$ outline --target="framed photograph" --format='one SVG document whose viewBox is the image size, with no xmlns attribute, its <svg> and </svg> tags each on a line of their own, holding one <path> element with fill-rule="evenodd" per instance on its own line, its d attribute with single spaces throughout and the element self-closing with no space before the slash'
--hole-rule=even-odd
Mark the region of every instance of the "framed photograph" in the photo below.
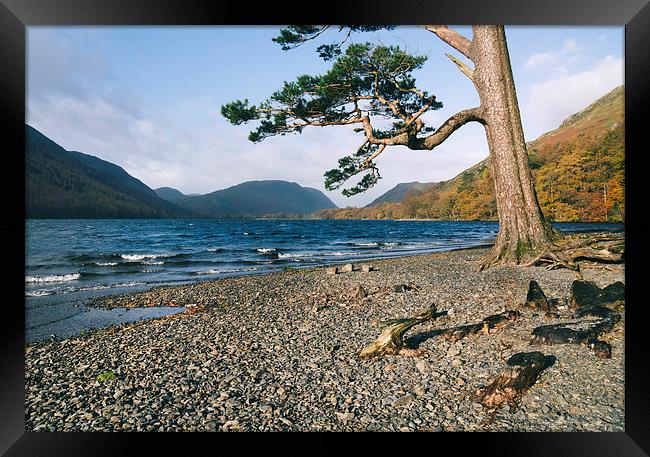
<svg viewBox="0 0 650 457">
<path fill-rule="evenodd" d="M 642 123 L 648 102 L 650 8 L 645 0 L 591 3 L 586 1 L 512 2 L 369 2 L 328 5 L 315 14 L 292 7 L 204 2 L 1 0 L 2 116 L 9 175 L 3 182 L 8 214 L 2 222 L 9 267 L 4 277 L 6 326 L 3 337 L 0 450 L 8 455 L 110 455 L 183 440 L 189 435 L 127 432 L 195 432 L 190 439 L 211 440 L 210 432 L 431 432 L 462 451 L 502 455 L 644 456 L 650 452 L 644 306 L 633 298 L 642 296 L 640 174 Z"/>
</svg>

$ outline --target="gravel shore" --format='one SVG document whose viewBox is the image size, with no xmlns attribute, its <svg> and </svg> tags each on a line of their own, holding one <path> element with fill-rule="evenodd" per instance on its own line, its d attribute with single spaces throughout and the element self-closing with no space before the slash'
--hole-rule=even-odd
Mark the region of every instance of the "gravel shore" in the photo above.
<svg viewBox="0 0 650 457">
<path fill-rule="evenodd" d="M 624 431 L 624 317 L 611 332 L 599 338 L 612 344 L 611 359 L 599 359 L 584 345 L 530 346 L 531 331 L 537 326 L 573 320 L 567 310 L 559 319 L 546 319 L 543 313 L 523 308 L 530 279 L 538 282 L 548 297 L 567 301 L 576 272 L 535 267 L 500 267 L 477 273 L 478 261 L 486 249 L 473 249 L 371 262 L 376 271 L 327 275 L 324 268 L 216 280 L 175 287 L 161 287 L 145 292 L 95 301 L 94 306 L 128 306 L 191 305 L 186 313 L 99 330 L 77 337 L 26 347 L 26 427 L 28 431 L 207 431 L 246 430 L 465 431 Z M 510 355 L 537 350 L 557 358 L 516 406 L 490 410 L 469 399 L 478 388 L 487 385 L 502 371 Z M 357 354 L 380 334 L 379 321 L 410 316 L 432 304 L 450 314 L 415 327 L 406 334 L 406 344 L 425 350 L 419 355 L 360 359 Z M 431 330 L 478 322 L 488 315 L 511 309 L 521 311 L 521 316 L 494 335 L 474 334 L 454 343 L 428 334 Z M 605 269 L 583 270 L 583 277 L 602 286 L 624 279 L 624 265 L 612 265 Z M 354 288 L 360 284 L 368 292 L 366 298 L 354 298 Z M 397 293 L 394 285 L 411 284 L 418 288 Z"/>
</svg>

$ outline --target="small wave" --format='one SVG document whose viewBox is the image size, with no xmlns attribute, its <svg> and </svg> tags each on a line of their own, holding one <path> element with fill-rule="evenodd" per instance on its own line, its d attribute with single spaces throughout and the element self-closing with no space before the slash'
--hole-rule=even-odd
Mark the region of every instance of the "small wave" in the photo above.
<svg viewBox="0 0 650 457">
<path fill-rule="evenodd" d="M 79 280 L 81 276 L 81 273 L 72 273 L 74 274 L 58 275 L 30 276 L 26 276 L 25 282 L 30 283 L 39 283 L 62 282 L 66 282 L 70 281 Z"/>
<path fill-rule="evenodd" d="M 271 253 L 276 251 L 276 249 L 274 248 L 257 248 L 256 251 L 263 254 L 267 253 Z"/>
<path fill-rule="evenodd" d="M 128 283 L 107 284 L 82 287 L 69 287 L 54 289 L 38 289 L 30 291 L 26 291 L 25 295 L 31 297 L 36 297 L 57 294 L 65 294 L 74 292 L 85 291 L 103 290 L 104 289 L 116 288 L 133 287 L 147 284 L 144 282 L 126 282 Z"/>
<path fill-rule="evenodd" d="M 341 256 L 348 255 L 348 253 L 337 251 L 335 252 L 327 252 L 322 254 L 322 255 L 327 256 Z"/>
<path fill-rule="evenodd" d="M 162 261 L 142 261 L 144 262 L 140 262 L 144 265 L 162 265 L 166 262 Z"/>
<path fill-rule="evenodd" d="M 173 254 L 120 254 L 121 258 L 128 261 L 140 261 L 146 259 L 154 259 L 162 257 L 173 257 Z"/>
<path fill-rule="evenodd" d="M 221 248 L 207 248 L 207 251 L 212 252 L 222 252 L 226 250 L 222 248 Z"/>
<path fill-rule="evenodd" d="M 100 266 L 115 266 L 119 264 L 116 262 L 95 262 L 95 265 Z"/>
<path fill-rule="evenodd" d="M 365 243 L 354 243 L 355 246 L 364 247 L 375 247 L 380 245 L 376 242 L 367 242 Z"/>
<path fill-rule="evenodd" d="M 195 275 L 207 275 L 227 273 L 233 273 L 249 271 L 256 271 L 259 269 L 257 268 L 243 268 L 239 269 L 212 269 L 201 271 L 194 272 Z"/>
<path fill-rule="evenodd" d="M 37 297 L 51 295 L 56 293 L 56 291 L 54 290 L 48 290 L 42 289 L 44 290 L 39 290 L 29 291 L 25 293 L 26 296 L 33 297 Z"/>
<path fill-rule="evenodd" d="M 282 253 L 278 255 L 278 258 L 290 258 L 307 257 L 313 254 L 303 253 Z"/>
</svg>

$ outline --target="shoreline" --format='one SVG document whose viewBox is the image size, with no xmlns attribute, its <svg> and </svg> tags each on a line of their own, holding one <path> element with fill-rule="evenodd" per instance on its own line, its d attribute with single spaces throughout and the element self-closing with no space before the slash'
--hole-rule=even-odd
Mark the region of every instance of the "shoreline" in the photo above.
<svg viewBox="0 0 650 457">
<path fill-rule="evenodd" d="M 154 294 L 169 292 L 173 293 L 180 289 L 193 288 L 199 288 L 203 285 L 207 286 L 224 281 L 240 278 L 257 277 L 266 277 L 270 280 L 277 275 L 308 273 L 319 271 L 325 272 L 328 267 L 353 264 L 356 272 L 361 265 L 377 265 L 384 262 L 442 254 L 460 251 L 470 251 L 477 250 L 484 251 L 494 244 L 481 244 L 473 246 L 453 248 L 446 250 L 432 252 L 408 254 L 367 259 L 325 263 L 321 265 L 298 268 L 285 267 L 281 270 L 257 272 L 241 272 L 237 274 L 211 279 L 198 279 L 182 284 L 165 284 L 155 285 L 145 290 L 136 292 L 125 292 L 117 294 L 95 297 L 89 299 L 85 306 L 92 308 L 103 308 L 110 309 L 122 307 L 127 309 L 135 307 L 149 307 L 158 306 L 181 307 L 189 305 L 202 303 L 182 303 L 177 300 L 172 300 L 149 304 L 136 303 L 132 306 L 122 306 L 114 303 L 125 303 Z"/>
<path fill-rule="evenodd" d="M 324 267 L 213 280 L 148 293 L 159 298 L 203 299 L 205 304 L 172 316 L 92 331 L 85 335 L 26 347 L 26 427 L 28 431 L 101 430 L 165 431 L 178 430 L 376 430 L 467 431 L 479 430 L 576 431 L 624 431 L 624 322 L 604 337 L 612 346 L 612 359 L 598 360 L 585 345 L 530 346 L 531 329 L 550 322 L 542 315 L 523 308 L 529 279 L 537 280 L 549 298 L 567 299 L 575 273 L 567 270 L 547 270 L 538 267 L 496 268 L 479 273 L 474 271 L 484 247 L 372 261 L 377 271 L 327 275 Z M 513 353 L 536 350 L 557 358 L 511 412 L 506 406 L 493 413 L 470 399 L 472 392 L 493 380 Z M 406 333 L 406 342 L 423 350 L 421 355 L 358 359 L 359 351 L 380 335 L 379 321 L 412 315 L 433 303 L 450 314 Z M 495 335 L 473 335 L 453 343 L 434 336 L 433 330 L 477 322 L 504 309 L 517 309 L 522 316 Z M 584 277 L 602 286 L 624 279 L 624 263 L 607 270 L 583 270 Z M 400 293 L 392 289 L 396 284 L 414 284 L 419 288 Z M 355 299 L 351 291 L 362 284 L 368 295 Z M 565 314 L 557 322 L 571 320 Z"/>
</svg>

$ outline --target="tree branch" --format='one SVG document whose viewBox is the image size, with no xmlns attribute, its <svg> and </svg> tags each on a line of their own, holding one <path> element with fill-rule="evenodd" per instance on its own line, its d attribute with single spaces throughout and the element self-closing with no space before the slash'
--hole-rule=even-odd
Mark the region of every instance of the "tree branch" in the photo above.
<svg viewBox="0 0 650 457">
<path fill-rule="evenodd" d="M 392 146 L 397 145 L 403 145 L 413 150 L 430 150 L 442 143 L 454 132 L 462 126 L 470 122 L 477 122 L 485 124 L 482 108 L 477 107 L 458 112 L 445 121 L 435 132 L 430 135 L 423 138 L 418 138 L 408 132 L 403 132 L 388 138 L 378 138 L 374 136 L 372 125 L 368 117 L 363 117 L 358 120 L 363 124 L 363 129 L 366 137 L 371 144 Z"/>
<path fill-rule="evenodd" d="M 421 140 L 424 147 L 421 149 L 432 149 L 443 142 L 455 131 L 462 126 L 470 122 L 478 122 L 485 125 L 485 120 L 483 116 L 483 111 L 481 107 L 477 107 L 458 112 L 445 121 L 435 132 Z"/>
<path fill-rule="evenodd" d="M 472 82 L 474 82 L 473 75 L 473 70 L 471 69 L 464 63 L 455 57 L 449 54 L 445 54 L 458 68 L 461 72 L 467 76 Z"/>
<path fill-rule="evenodd" d="M 471 49 L 472 40 L 471 41 L 456 31 L 450 29 L 445 25 L 424 25 L 425 29 L 433 33 L 446 43 L 471 60 L 472 60 Z"/>
</svg>

